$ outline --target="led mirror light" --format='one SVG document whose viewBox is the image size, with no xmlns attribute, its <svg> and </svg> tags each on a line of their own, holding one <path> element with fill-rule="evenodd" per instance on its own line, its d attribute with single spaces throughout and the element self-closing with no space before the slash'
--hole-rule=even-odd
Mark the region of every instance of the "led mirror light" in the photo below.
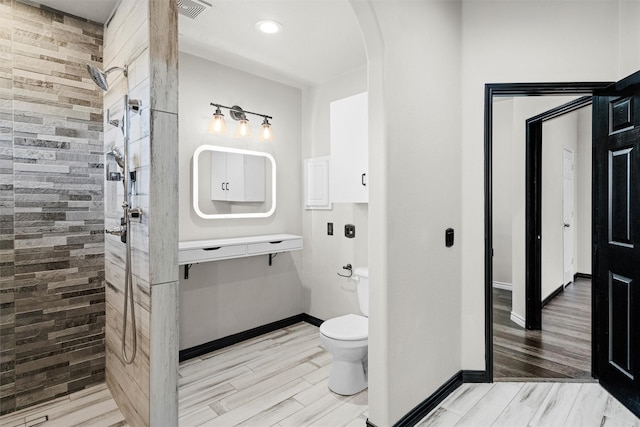
<svg viewBox="0 0 640 427">
<path fill-rule="evenodd" d="M 255 25 L 256 29 L 261 32 L 267 34 L 274 34 L 280 32 L 283 28 L 281 24 L 276 21 L 270 20 L 260 20 Z"/>
<path fill-rule="evenodd" d="M 266 218 L 272 215 L 276 209 L 276 187 L 276 178 L 277 174 L 275 157 L 268 153 L 208 145 L 202 145 L 195 150 L 192 160 L 192 208 L 199 217 L 205 219 L 253 218 Z M 200 184 L 199 180 L 200 174 L 200 158 L 203 154 L 207 165 L 211 165 L 209 154 L 212 151 L 234 154 L 239 154 L 253 156 L 261 156 L 266 158 L 270 164 L 270 176 L 271 184 L 270 195 L 271 205 L 267 211 L 261 212 L 229 213 L 208 213 L 202 210 L 200 204 Z"/>
</svg>

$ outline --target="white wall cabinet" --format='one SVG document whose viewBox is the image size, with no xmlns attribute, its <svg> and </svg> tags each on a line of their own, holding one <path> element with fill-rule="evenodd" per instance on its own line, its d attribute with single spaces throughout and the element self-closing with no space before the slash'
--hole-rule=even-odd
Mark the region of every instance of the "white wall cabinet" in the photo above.
<svg viewBox="0 0 640 427">
<path fill-rule="evenodd" d="M 330 135 L 331 157 L 330 192 L 330 198 L 332 202 L 368 203 L 368 94 L 365 92 L 335 101 L 330 103 Z"/>
<path fill-rule="evenodd" d="M 211 199 L 217 201 L 250 202 L 261 202 L 265 201 L 265 158 L 261 156 L 225 152 L 211 151 Z"/>
<path fill-rule="evenodd" d="M 325 156 L 321 157 L 317 157 L 304 160 L 304 204 L 305 209 L 331 209 L 331 205 L 329 189 L 330 161 L 330 156 Z"/>
</svg>

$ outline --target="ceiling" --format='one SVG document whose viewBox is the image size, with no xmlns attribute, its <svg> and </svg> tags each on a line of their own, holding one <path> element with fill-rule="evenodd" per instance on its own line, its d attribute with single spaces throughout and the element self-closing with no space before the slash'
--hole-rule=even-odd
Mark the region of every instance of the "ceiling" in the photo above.
<svg viewBox="0 0 640 427">
<path fill-rule="evenodd" d="M 183 15 L 179 15 L 180 50 L 237 68 L 243 69 L 296 86 L 320 83 L 366 65 L 366 57 L 363 42 L 355 16 L 347 0 L 212 0 L 213 5 L 193 20 Z M 255 22 L 264 19 L 272 19 L 282 24 L 283 31 L 276 34 L 262 34 L 255 29 Z"/>
<path fill-rule="evenodd" d="M 31 2 L 41 4 L 50 8 L 65 12 L 77 16 L 91 20 L 96 22 L 103 23 L 109 18 L 119 0 L 34 0 Z"/>
<path fill-rule="evenodd" d="M 303 87 L 324 82 L 366 65 L 366 56 L 362 39 L 356 19 L 347 0 L 205 0 L 213 5 L 207 8 L 194 20 L 179 14 L 179 50 L 296 87 Z M 99 22 L 106 22 L 119 0 L 36 0 L 40 3 L 49 7 Z M 274 19 L 283 25 L 283 31 L 277 34 L 262 34 L 255 29 L 255 22 L 264 19 Z"/>
</svg>

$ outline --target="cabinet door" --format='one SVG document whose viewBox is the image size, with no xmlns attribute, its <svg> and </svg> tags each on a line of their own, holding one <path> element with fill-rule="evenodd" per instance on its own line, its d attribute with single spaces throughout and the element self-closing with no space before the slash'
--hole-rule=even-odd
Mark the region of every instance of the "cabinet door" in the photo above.
<svg viewBox="0 0 640 427">
<path fill-rule="evenodd" d="M 368 170 L 368 97 L 366 92 L 333 102 L 330 105 L 331 181 L 330 189 L 331 199 L 334 202 L 348 202 L 357 203 L 368 202 L 367 174 Z"/>
<path fill-rule="evenodd" d="M 331 209 L 331 204 L 329 194 L 329 185 L 330 163 L 329 156 L 313 158 L 304 160 L 304 191 L 305 209 Z"/>
<path fill-rule="evenodd" d="M 261 202 L 265 201 L 265 157 L 250 155 L 244 155 L 244 201 L 251 202 Z"/>
<path fill-rule="evenodd" d="M 245 201 L 244 180 L 244 155 L 235 153 L 227 153 L 226 180 L 229 186 L 225 186 L 227 201 Z"/>
<path fill-rule="evenodd" d="M 226 164 L 227 153 L 215 151 L 211 151 L 211 200 L 223 201 L 227 200 L 227 191 L 225 190 L 227 181 L 226 177 L 227 175 L 227 168 Z"/>
</svg>

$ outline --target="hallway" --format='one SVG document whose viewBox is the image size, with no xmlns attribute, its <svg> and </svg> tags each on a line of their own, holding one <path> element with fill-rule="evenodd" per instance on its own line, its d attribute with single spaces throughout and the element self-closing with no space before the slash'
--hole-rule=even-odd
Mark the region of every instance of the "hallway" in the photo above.
<svg viewBox="0 0 640 427">
<path fill-rule="evenodd" d="M 511 292 L 500 289 L 493 289 L 494 301 L 494 379 L 498 381 L 536 378 L 553 379 L 570 379 L 588 381 L 593 380 L 591 373 L 591 280 L 578 278 L 542 309 L 542 331 L 527 331 L 510 320 L 511 300 Z"/>
</svg>

